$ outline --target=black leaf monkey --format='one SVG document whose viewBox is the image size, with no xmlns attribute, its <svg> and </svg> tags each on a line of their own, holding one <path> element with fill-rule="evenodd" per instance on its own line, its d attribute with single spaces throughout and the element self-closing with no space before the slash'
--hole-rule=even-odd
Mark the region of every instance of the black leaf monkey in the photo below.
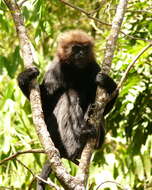
<svg viewBox="0 0 152 190">
<path fill-rule="evenodd" d="M 43 82 L 40 84 L 40 88 L 42 107 L 44 114 L 44 119 L 51 137 L 56 147 L 59 151 L 61 156 L 75 162 L 77 158 L 79 158 L 86 143 L 89 138 L 98 136 L 98 141 L 97 148 L 101 147 L 105 134 L 103 126 L 101 125 L 99 135 L 97 133 L 95 127 L 88 124 L 87 120 L 89 112 L 88 112 L 90 105 L 94 103 L 96 94 L 96 90 L 98 85 L 106 90 L 110 95 L 116 88 L 116 84 L 108 75 L 99 73 L 100 72 L 100 68 L 95 59 L 93 48 L 93 39 L 84 32 L 79 30 L 75 30 L 66 32 L 61 35 L 58 44 L 57 53 L 47 72 L 45 73 Z M 39 73 L 38 68 L 29 68 L 18 75 L 18 82 L 19 86 L 28 99 L 29 98 L 30 90 L 30 83 Z M 105 108 L 104 115 L 110 111 L 115 101 L 116 97 L 114 97 L 107 105 Z"/>
</svg>

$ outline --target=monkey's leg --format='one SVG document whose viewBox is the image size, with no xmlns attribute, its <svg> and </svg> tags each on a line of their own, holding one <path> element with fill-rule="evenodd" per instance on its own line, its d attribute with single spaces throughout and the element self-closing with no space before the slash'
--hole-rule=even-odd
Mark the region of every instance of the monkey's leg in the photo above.
<svg viewBox="0 0 152 190">
<path fill-rule="evenodd" d="M 52 170 L 51 169 L 49 160 L 48 159 L 45 163 L 39 176 L 43 179 L 46 180 L 47 180 L 48 177 Z M 40 180 L 38 180 L 37 183 L 37 189 L 35 190 L 45 190 L 45 183 L 44 183 Z M 79 161 L 75 160 L 71 162 L 76 163 L 74 164 L 79 165 Z"/>
<path fill-rule="evenodd" d="M 48 159 L 45 163 L 39 176 L 43 179 L 46 180 L 47 180 L 48 177 L 52 170 L 51 169 L 49 160 Z M 45 183 L 44 183 L 40 180 L 38 180 L 37 183 L 37 190 L 45 190 Z"/>
<path fill-rule="evenodd" d="M 95 149 L 100 149 L 103 143 L 104 143 L 105 137 L 105 130 L 104 126 L 105 126 L 104 122 L 104 118 L 102 115 L 102 119 L 100 124 L 97 129 L 97 136 L 96 140 Z"/>
</svg>

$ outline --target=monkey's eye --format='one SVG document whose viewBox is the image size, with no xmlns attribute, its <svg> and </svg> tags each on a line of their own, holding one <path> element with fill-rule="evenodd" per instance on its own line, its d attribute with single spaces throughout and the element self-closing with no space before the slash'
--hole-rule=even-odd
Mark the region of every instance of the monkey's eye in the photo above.
<svg viewBox="0 0 152 190">
<path fill-rule="evenodd" d="M 72 47 L 72 51 L 75 53 L 80 52 L 78 51 L 82 50 L 82 46 L 80 45 L 75 45 Z"/>
<path fill-rule="evenodd" d="M 83 51 L 85 53 L 87 53 L 88 52 L 90 47 L 89 46 L 88 44 L 84 45 L 85 44 L 81 45 L 77 44 L 78 45 L 74 45 L 72 48 L 72 52 L 75 53 L 80 53 L 78 52 Z"/>
<path fill-rule="evenodd" d="M 89 51 L 90 46 L 88 45 L 83 45 L 82 49 L 86 52 Z"/>
</svg>

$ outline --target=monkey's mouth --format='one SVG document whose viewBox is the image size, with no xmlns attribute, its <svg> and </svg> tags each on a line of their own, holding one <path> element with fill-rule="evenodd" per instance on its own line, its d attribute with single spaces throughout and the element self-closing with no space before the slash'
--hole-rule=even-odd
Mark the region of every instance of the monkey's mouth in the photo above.
<svg viewBox="0 0 152 190">
<path fill-rule="evenodd" d="M 76 67 L 82 69 L 80 68 L 85 68 L 87 66 L 87 62 L 86 59 L 80 59 L 76 61 L 75 62 Z"/>
<path fill-rule="evenodd" d="M 85 58 L 85 56 L 81 55 L 83 56 L 75 56 L 75 60 L 78 61 L 83 61 Z"/>
</svg>

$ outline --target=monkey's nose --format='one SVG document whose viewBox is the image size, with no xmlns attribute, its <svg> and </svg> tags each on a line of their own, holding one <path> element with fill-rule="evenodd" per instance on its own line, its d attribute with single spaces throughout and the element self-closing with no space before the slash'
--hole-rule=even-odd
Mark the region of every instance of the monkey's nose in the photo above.
<svg viewBox="0 0 152 190">
<path fill-rule="evenodd" d="M 80 51 L 79 53 L 79 57 L 82 58 L 84 55 L 83 51 Z"/>
</svg>

